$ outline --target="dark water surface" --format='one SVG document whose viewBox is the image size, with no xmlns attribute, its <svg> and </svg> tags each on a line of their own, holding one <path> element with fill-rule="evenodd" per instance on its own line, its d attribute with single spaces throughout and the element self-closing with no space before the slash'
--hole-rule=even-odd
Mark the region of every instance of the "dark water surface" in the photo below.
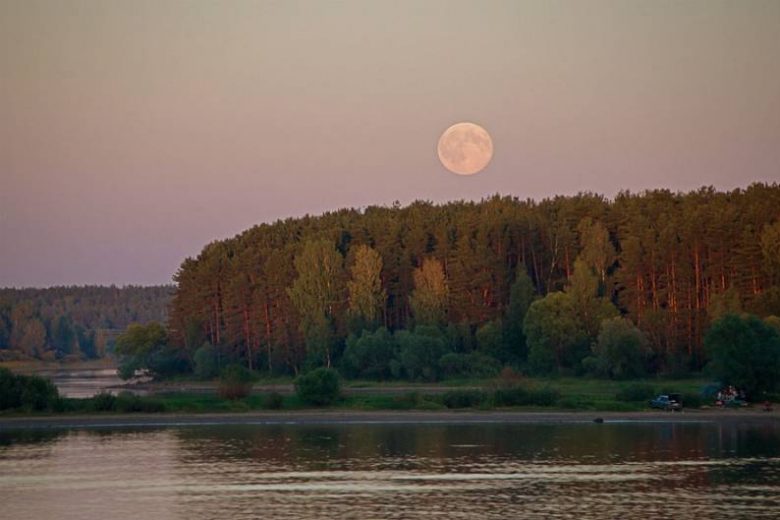
<svg viewBox="0 0 780 520">
<path fill-rule="evenodd" d="M 4 519 L 233 519 L 448 518 L 457 519 L 570 518 L 575 519 L 650 518 L 780 518 L 780 428 L 777 424 L 655 423 L 614 424 L 326 425 L 202 426 L 150 429 L 47 430 L 0 432 L 0 516 Z"/>
</svg>

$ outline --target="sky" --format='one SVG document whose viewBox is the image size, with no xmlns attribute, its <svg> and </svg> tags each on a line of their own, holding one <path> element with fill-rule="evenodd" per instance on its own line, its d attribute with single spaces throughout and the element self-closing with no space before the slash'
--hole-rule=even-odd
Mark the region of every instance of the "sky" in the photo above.
<svg viewBox="0 0 780 520">
<path fill-rule="evenodd" d="M 495 194 L 537 199 L 589 190 L 612 198 L 620 190 L 670 189 L 688 191 L 705 185 L 727 190 L 758 182 L 780 182 L 780 1 L 660 0 L 516 1 L 398 0 L 313 1 L 87 0 L 0 0 L 0 286 L 168 283 L 181 262 L 214 240 L 230 237 L 258 223 L 349 207 L 481 198 Z M 458 121 L 474 121 L 491 133 L 495 155 L 486 169 L 473 177 L 450 174 L 438 161 L 436 147 L 441 132 Z"/>
</svg>

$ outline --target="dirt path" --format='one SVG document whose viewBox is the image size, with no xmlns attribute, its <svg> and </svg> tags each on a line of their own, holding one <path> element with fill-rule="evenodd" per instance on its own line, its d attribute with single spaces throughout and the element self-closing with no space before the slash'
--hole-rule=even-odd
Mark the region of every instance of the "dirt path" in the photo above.
<svg viewBox="0 0 780 520">
<path fill-rule="evenodd" d="M 749 410 L 698 410 L 679 413 L 663 412 L 565 412 L 471 411 L 386 411 L 376 412 L 329 410 L 311 410 L 309 411 L 228 413 L 222 414 L 112 414 L 69 416 L 12 417 L 0 418 L 0 432 L 23 429 L 53 429 L 144 427 L 208 426 L 225 425 L 271 425 L 288 424 L 292 425 L 341 424 L 486 424 L 493 423 L 516 424 L 531 424 L 598 423 L 597 418 L 606 423 L 672 423 L 676 424 L 705 422 L 730 423 L 762 423 L 780 427 L 780 412 L 765 412 Z"/>
</svg>

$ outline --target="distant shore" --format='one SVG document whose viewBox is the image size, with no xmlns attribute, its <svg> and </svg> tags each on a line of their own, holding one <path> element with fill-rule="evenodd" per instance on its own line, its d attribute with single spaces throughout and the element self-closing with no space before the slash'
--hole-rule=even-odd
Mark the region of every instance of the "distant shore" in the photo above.
<svg viewBox="0 0 780 520">
<path fill-rule="evenodd" d="M 240 425 L 320 425 L 381 424 L 394 425 L 447 424 L 456 425 L 479 424 L 550 424 L 595 423 L 602 419 L 604 423 L 675 423 L 763 423 L 780 425 L 780 411 L 767 412 L 755 410 L 691 410 L 680 413 L 668 412 L 597 412 L 581 411 L 559 412 L 495 411 L 380 411 L 306 410 L 308 411 L 185 414 L 181 413 L 141 414 L 100 414 L 14 417 L 0 417 L 0 433 L 12 430 L 35 429 L 67 429 L 100 428 L 201 426 Z"/>
</svg>

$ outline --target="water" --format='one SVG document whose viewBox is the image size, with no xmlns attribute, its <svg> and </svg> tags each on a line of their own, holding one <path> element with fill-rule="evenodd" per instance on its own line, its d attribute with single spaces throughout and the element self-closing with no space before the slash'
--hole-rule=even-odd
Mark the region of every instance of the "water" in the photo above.
<svg viewBox="0 0 780 520">
<path fill-rule="evenodd" d="M 174 428 L 12 431 L 0 432 L 0 501 L 3 519 L 158 519 L 449 518 L 460 519 L 555 518 L 598 519 L 609 518 L 778 518 L 780 514 L 780 428 L 776 424 L 584 424 L 358 425 L 199 426 Z"/>
<path fill-rule="evenodd" d="M 116 368 L 85 368 L 81 369 L 59 368 L 44 368 L 32 370 L 28 372 L 51 380 L 55 385 L 62 396 L 72 398 L 88 398 L 102 392 L 106 392 L 115 394 L 120 391 L 128 391 L 143 396 L 149 392 L 128 387 L 128 383 L 147 382 L 149 377 L 138 377 L 126 382 L 119 377 Z"/>
</svg>

